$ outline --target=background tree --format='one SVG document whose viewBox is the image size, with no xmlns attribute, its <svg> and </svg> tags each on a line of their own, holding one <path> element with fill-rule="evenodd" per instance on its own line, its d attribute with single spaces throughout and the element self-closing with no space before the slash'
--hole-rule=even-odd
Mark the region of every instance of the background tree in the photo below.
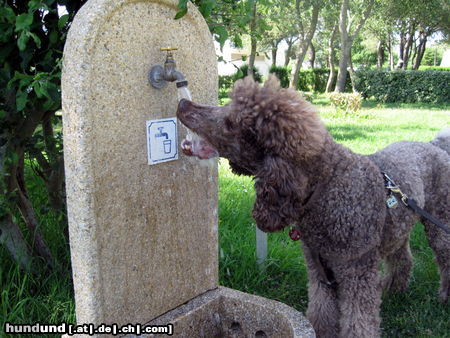
<svg viewBox="0 0 450 338">
<path fill-rule="evenodd" d="M 406 69 L 410 64 L 413 69 L 418 69 L 426 49 L 428 39 L 438 31 L 442 32 L 444 36 L 448 34 L 450 27 L 448 19 L 450 16 L 450 6 L 448 1 L 442 0 L 417 1 L 413 0 L 393 0 L 383 2 L 384 16 L 390 21 L 395 23 L 394 31 L 399 37 L 399 62 L 397 67 L 401 69 Z"/>
<path fill-rule="evenodd" d="M 290 87 L 296 88 L 298 82 L 299 72 L 303 63 L 306 54 L 316 31 L 319 13 L 323 5 L 322 1 L 307 1 L 295 0 L 295 12 L 297 16 L 296 21 L 298 33 L 298 51 L 296 60 L 296 64 L 293 70 Z"/>
<path fill-rule="evenodd" d="M 361 30 L 363 26 L 369 17 L 374 4 L 375 0 L 357 0 L 353 1 L 349 0 L 342 0 L 341 5 L 339 20 L 340 39 L 341 45 L 341 51 L 339 65 L 339 71 L 335 89 L 336 92 L 343 92 L 345 88 L 345 84 L 347 76 L 347 68 L 350 64 L 351 60 L 351 50 L 353 42 Z"/>
<path fill-rule="evenodd" d="M 281 42 L 285 42 L 288 46 L 286 53 L 285 66 L 287 66 L 292 55 L 293 47 L 294 43 L 298 40 L 295 21 L 296 17 L 294 12 L 287 10 L 292 2 L 292 0 L 278 0 L 276 1 L 272 1 L 265 4 L 266 9 L 264 15 L 266 19 L 266 23 L 270 26 L 270 30 L 265 30 L 261 35 L 260 44 L 263 52 L 264 51 L 270 50 L 272 66 L 276 66 L 277 60 L 278 48 Z"/>
<path fill-rule="evenodd" d="M 54 114 L 61 108 L 60 84 L 61 58 L 67 31 L 76 11 L 80 8 L 84 1 L 56 0 L 8 1 L 0 0 L 0 65 L 0 190 L 0 241 L 8 250 L 17 263 L 27 270 L 32 270 L 33 255 L 42 257 L 47 265 L 52 266 L 55 262 L 46 242 L 33 206 L 27 193 L 27 176 L 25 172 L 25 162 L 29 163 L 35 174 L 42 178 L 46 184 L 48 196 L 48 206 L 61 215 L 61 226 L 66 228 L 64 194 L 64 176 L 60 118 Z M 58 9 L 65 10 L 65 14 L 59 14 Z M 20 217 L 26 227 L 22 229 Z"/>
<path fill-rule="evenodd" d="M 211 32 L 222 47 L 229 38 L 235 47 L 243 47 L 243 41 L 242 36 L 246 35 L 250 37 L 250 54 L 248 60 L 248 74 L 253 75 L 254 64 L 258 46 L 258 42 L 262 39 L 265 33 L 271 29 L 268 23 L 268 17 L 267 12 L 272 0 L 194 0 L 193 2 L 197 7 L 207 22 Z M 187 12 L 187 6 L 188 0 L 179 0 L 178 7 L 178 11 L 175 18 L 180 20 Z"/>
</svg>

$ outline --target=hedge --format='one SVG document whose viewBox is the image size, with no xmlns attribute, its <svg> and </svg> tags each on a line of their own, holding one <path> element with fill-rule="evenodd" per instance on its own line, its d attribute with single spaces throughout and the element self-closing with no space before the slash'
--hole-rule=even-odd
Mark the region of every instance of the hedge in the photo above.
<svg viewBox="0 0 450 338">
<path fill-rule="evenodd" d="M 232 75 L 234 82 L 247 76 L 248 74 L 248 68 L 249 68 L 248 64 L 243 64 L 243 65 L 239 67 L 235 74 Z M 254 66 L 253 71 L 253 77 L 255 81 L 261 83 L 263 80 L 262 76 L 259 70 L 256 66 Z"/>
<path fill-rule="evenodd" d="M 309 91 L 322 93 L 325 92 L 330 70 L 326 68 L 314 68 L 316 69 L 300 70 L 299 78 L 297 85 L 297 89 L 301 91 Z M 352 92 L 350 76 L 348 72 L 347 76 L 345 88 L 345 92 Z M 336 84 L 338 70 L 336 70 L 336 76 L 332 86 L 333 91 Z"/>
<path fill-rule="evenodd" d="M 370 70 L 362 70 L 355 72 L 355 86 L 357 91 L 361 93 L 364 98 L 373 98 L 377 101 L 391 103 L 439 103 L 450 102 L 450 92 L 449 88 L 450 78 L 450 72 L 433 70 L 419 71 L 415 70 L 407 71 L 402 70 L 394 71 Z"/>
<path fill-rule="evenodd" d="M 275 74 L 280 81 L 280 83 L 281 87 L 285 88 L 289 87 L 290 81 L 290 76 L 291 70 L 289 67 L 275 66 L 272 65 L 268 72 L 271 74 Z"/>
</svg>

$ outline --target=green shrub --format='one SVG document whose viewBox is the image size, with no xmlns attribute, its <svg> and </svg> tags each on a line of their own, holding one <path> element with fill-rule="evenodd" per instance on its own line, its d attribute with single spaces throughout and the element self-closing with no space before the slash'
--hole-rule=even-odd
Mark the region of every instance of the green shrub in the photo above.
<svg viewBox="0 0 450 338">
<path fill-rule="evenodd" d="M 241 66 L 234 75 L 232 75 L 233 82 L 237 81 L 239 79 L 246 77 L 248 74 L 248 64 L 245 64 Z M 255 67 L 254 66 L 253 73 L 254 73 L 253 76 L 255 81 L 261 83 L 262 81 L 262 76 L 258 69 Z"/>
<path fill-rule="evenodd" d="M 329 95 L 330 101 L 335 108 L 338 113 L 342 112 L 346 114 L 351 113 L 358 113 L 361 108 L 362 97 L 360 93 L 342 93 L 334 92 Z"/>
<path fill-rule="evenodd" d="M 311 91 L 321 93 L 325 92 L 330 70 L 326 68 L 314 68 L 316 69 L 300 70 L 299 74 L 299 78 L 297 84 L 297 89 L 301 91 Z M 347 72 L 347 76 L 345 90 L 347 92 L 352 92 L 350 77 Z M 336 83 L 337 75 L 331 88 L 335 89 L 334 88 Z M 336 73 L 338 72 L 336 69 Z"/>
<path fill-rule="evenodd" d="M 289 67 L 275 66 L 271 66 L 270 70 L 269 68 L 269 73 L 274 74 L 275 74 L 280 81 L 280 83 L 281 87 L 285 88 L 289 87 L 290 79 L 290 75 L 291 71 Z"/>
<path fill-rule="evenodd" d="M 365 70 L 355 72 L 355 84 L 356 90 L 360 92 L 364 98 L 373 98 L 378 101 L 389 103 L 437 103 L 450 102 L 450 92 L 448 88 L 450 81 L 450 73 L 445 71 L 428 70 L 426 71 L 405 71 L 401 70 L 395 71 Z"/>
<path fill-rule="evenodd" d="M 234 83 L 233 76 L 231 75 L 225 75 L 223 76 L 219 76 L 219 83 L 218 87 L 219 91 L 219 101 L 222 105 L 224 102 L 224 100 L 228 98 L 228 93 L 232 88 Z"/>
</svg>

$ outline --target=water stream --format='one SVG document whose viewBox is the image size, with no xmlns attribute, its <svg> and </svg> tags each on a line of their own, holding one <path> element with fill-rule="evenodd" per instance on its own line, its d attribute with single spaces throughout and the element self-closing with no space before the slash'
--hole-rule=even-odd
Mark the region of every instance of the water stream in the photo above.
<svg viewBox="0 0 450 338">
<path fill-rule="evenodd" d="M 190 101 L 192 101 L 191 93 L 187 87 L 188 86 L 184 86 L 177 88 L 177 90 L 178 101 L 180 101 L 183 99 L 186 99 Z M 187 129 L 186 140 L 192 142 L 199 139 L 199 136 L 193 132 L 193 131 L 188 128 Z"/>
</svg>

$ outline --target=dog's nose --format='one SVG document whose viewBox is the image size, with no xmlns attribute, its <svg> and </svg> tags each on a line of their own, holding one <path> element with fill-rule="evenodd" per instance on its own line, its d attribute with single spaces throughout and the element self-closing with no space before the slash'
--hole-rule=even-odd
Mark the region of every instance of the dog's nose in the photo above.
<svg viewBox="0 0 450 338">
<path fill-rule="evenodd" d="M 178 112 L 184 112 L 188 109 L 192 102 L 186 99 L 181 99 L 178 105 Z"/>
</svg>

